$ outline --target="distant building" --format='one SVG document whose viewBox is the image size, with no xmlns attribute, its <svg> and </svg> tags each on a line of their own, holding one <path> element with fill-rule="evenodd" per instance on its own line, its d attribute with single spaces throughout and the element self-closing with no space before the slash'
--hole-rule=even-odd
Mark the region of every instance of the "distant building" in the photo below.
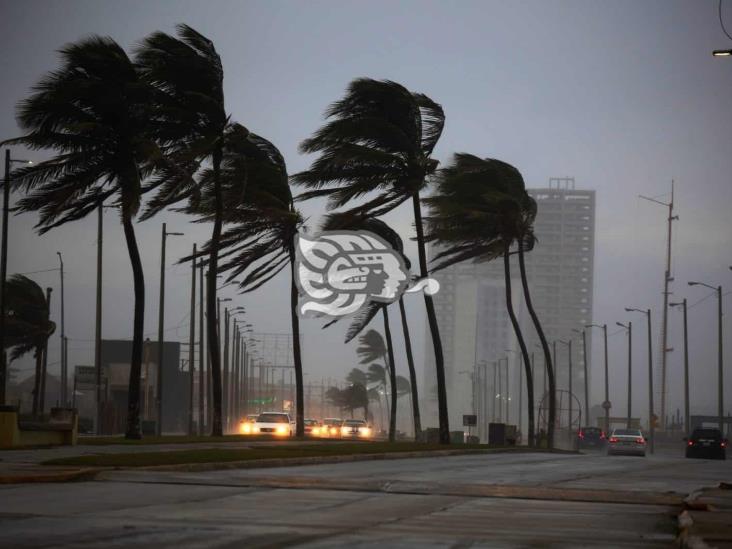
<svg viewBox="0 0 732 549">
<path fill-rule="evenodd" d="M 534 307 L 541 321 L 548 341 L 573 339 L 573 393 L 584 409 L 584 380 L 581 336 L 573 331 L 592 321 L 595 208 L 595 191 L 575 189 L 574 178 L 550 179 L 549 187 L 527 190 L 538 203 L 538 214 L 534 226 L 538 241 L 534 250 L 526 254 L 526 269 Z M 462 429 L 462 415 L 470 413 L 474 399 L 471 387 L 471 375 L 477 362 L 487 361 L 489 385 L 493 377 L 493 361 L 509 356 L 510 399 L 510 423 L 517 423 L 518 403 L 519 359 L 516 353 L 505 353 L 506 349 L 519 350 L 506 308 L 503 260 L 497 259 L 488 263 L 464 262 L 434 274 L 441 286 L 434 299 L 444 352 L 451 429 Z M 535 355 L 535 389 L 537 401 L 541 399 L 544 389 L 543 355 L 523 298 L 517 258 L 511 260 L 513 303 L 530 353 Z M 425 380 L 427 425 L 437 425 L 434 357 L 430 336 L 427 330 Z M 568 389 L 567 347 L 557 344 L 558 377 L 557 382 L 558 389 Z M 484 425 L 483 410 L 478 410 L 479 424 Z M 524 411 L 522 431 L 526 429 L 526 415 Z M 587 356 L 591 356 L 589 333 Z M 430 256 L 434 256 L 438 250 L 430 249 Z"/>
<path fill-rule="evenodd" d="M 132 342 L 128 340 L 102 340 L 101 357 L 103 384 L 103 433 L 108 434 L 124 433 L 126 425 L 130 364 Z M 163 416 L 162 431 L 167 432 L 186 432 L 188 424 L 189 376 L 188 371 L 181 371 L 180 362 L 180 342 L 163 342 Z M 145 341 L 143 348 L 143 358 L 141 376 L 141 420 L 156 420 L 156 392 L 158 345 L 157 341 Z"/>
</svg>

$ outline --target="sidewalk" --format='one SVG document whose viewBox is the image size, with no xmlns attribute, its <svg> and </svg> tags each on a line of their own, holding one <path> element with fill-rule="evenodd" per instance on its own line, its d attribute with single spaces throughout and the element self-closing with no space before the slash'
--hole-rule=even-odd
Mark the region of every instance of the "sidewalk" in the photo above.
<svg viewBox="0 0 732 549">
<path fill-rule="evenodd" d="M 681 547 L 687 547 L 691 549 L 698 549 L 714 547 L 719 549 L 732 548 L 732 483 L 720 482 L 717 488 L 705 488 L 690 495 L 685 501 L 686 508 L 679 517 L 679 526 Z"/>
</svg>

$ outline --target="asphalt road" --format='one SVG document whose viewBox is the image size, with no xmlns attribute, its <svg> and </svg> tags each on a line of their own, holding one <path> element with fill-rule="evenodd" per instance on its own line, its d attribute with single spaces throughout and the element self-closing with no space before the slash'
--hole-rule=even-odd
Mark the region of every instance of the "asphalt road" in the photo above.
<svg viewBox="0 0 732 549">
<path fill-rule="evenodd" d="M 275 547 L 294 545 L 309 547 L 673 547 L 681 498 L 702 487 L 732 480 L 732 461 L 685 460 L 673 452 L 646 458 L 592 455 L 500 454 L 364 462 L 265 469 L 230 470 L 193 473 L 124 471 L 107 472 L 97 481 L 66 484 L 0 486 L 0 547 Z"/>
</svg>

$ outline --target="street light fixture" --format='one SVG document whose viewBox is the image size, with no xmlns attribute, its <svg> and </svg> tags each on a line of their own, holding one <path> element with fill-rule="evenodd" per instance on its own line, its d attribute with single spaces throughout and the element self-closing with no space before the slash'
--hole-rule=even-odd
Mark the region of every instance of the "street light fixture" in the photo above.
<svg viewBox="0 0 732 549">
<path fill-rule="evenodd" d="M 605 411 L 605 432 L 609 435 L 610 418 L 609 413 L 610 413 L 611 403 L 609 399 L 609 383 L 608 360 L 608 347 L 607 324 L 600 325 L 598 324 L 589 324 L 584 326 L 587 328 L 599 328 L 603 330 L 604 340 L 604 353 L 605 387 L 605 399 L 602 406 Z"/>
<path fill-rule="evenodd" d="M 694 281 L 689 281 L 688 286 L 702 286 L 716 291 L 718 302 L 718 403 L 719 425 L 720 432 L 724 435 L 725 431 L 724 426 L 723 395 L 723 355 L 722 310 L 722 285 L 716 287 L 702 282 Z"/>
<path fill-rule="evenodd" d="M 3 187 L 3 196 L 4 200 L 3 205 L 2 232 L 0 258 L 0 311 L 5 311 L 5 292 L 6 286 L 7 264 L 8 222 L 9 214 L 10 188 L 10 172 L 11 164 L 15 163 L 20 164 L 32 164 L 31 160 L 12 159 L 10 156 L 10 150 L 6 148 L 5 159 L 5 179 Z M 0 313 L 0 406 L 6 403 L 5 399 L 7 374 L 7 364 L 4 340 L 5 334 L 5 315 Z"/>
<path fill-rule="evenodd" d="M 627 330 L 628 334 L 628 378 L 627 401 L 627 415 L 626 428 L 631 429 L 632 405 L 632 322 L 629 321 L 627 325 L 620 322 L 616 322 L 617 325 Z"/>
<path fill-rule="evenodd" d="M 713 56 L 716 57 L 728 57 L 732 56 L 732 49 L 729 49 L 725 50 L 714 50 L 713 52 Z"/>
<path fill-rule="evenodd" d="M 690 431 L 690 415 L 689 392 L 689 373 L 688 350 L 688 335 L 687 312 L 687 301 L 685 297 L 681 302 L 670 303 L 670 307 L 681 307 L 683 312 L 683 328 L 684 350 L 684 383 L 685 425 L 685 431 L 688 435 Z"/>
<path fill-rule="evenodd" d="M 651 453 L 654 454 L 655 436 L 655 422 L 657 418 L 654 414 L 653 389 L 652 348 L 651 317 L 651 309 L 644 310 L 636 308 L 625 308 L 625 312 L 637 312 L 646 315 L 647 323 L 648 347 L 648 387 L 649 395 L 648 399 L 649 407 L 649 439 L 650 443 L 649 448 Z"/>
<path fill-rule="evenodd" d="M 166 227 L 166 223 L 162 223 L 162 230 L 161 253 L 161 267 L 159 301 L 158 350 L 157 391 L 156 390 L 157 410 L 156 435 L 162 436 L 163 406 L 163 363 L 164 353 L 163 349 L 164 345 L 164 311 L 165 289 L 165 257 L 167 236 L 182 236 L 184 233 L 176 232 L 167 232 Z"/>
</svg>

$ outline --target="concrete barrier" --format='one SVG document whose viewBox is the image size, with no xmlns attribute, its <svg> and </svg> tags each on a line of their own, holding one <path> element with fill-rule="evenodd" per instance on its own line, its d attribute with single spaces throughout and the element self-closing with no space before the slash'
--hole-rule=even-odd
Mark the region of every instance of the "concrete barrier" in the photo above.
<svg viewBox="0 0 732 549">
<path fill-rule="evenodd" d="M 34 446 L 76 445 L 78 436 L 78 415 L 76 409 L 62 408 L 52 408 L 48 421 L 26 421 L 20 420 L 17 408 L 3 405 L 0 409 L 0 448 L 16 448 Z"/>
</svg>

